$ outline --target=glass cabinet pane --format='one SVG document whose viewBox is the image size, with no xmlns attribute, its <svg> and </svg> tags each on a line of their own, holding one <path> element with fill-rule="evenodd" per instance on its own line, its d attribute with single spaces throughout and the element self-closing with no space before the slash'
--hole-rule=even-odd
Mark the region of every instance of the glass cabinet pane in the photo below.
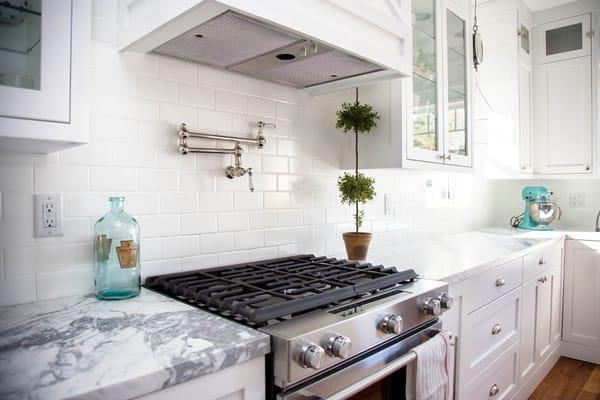
<svg viewBox="0 0 600 400">
<path fill-rule="evenodd" d="M 437 151 L 439 147 L 438 135 L 436 126 L 437 78 L 437 68 L 435 14 L 435 0 L 412 0 L 413 43 L 413 107 L 412 111 L 413 117 L 413 147 L 433 151 Z"/>
<path fill-rule="evenodd" d="M 519 32 L 520 38 L 520 44 L 521 48 L 525 53 L 530 54 L 530 37 L 528 28 L 522 24 L 521 23 Z"/>
<path fill-rule="evenodd" d="M 547 56 L 570 51 L 580 50 L 583 46 L 583 28 L 581 23 L 575 24 L 548 30 L 545 32 L 546 44 L 546 54 Z"/>
<path fill-rule="evenodd" d="M 41 54 L 41 0 L 30 0 L 26 1 L 11 0 L 0 2 L 0 85 L 39 90 L 40 86 Z"/>
<path fill-rule="evenodd" d="M 448 153 L 467 156 L 466 103 L 467 84 L 466 67 L 466 25 L 465 21 L 451 11 L 447 9 L 447 52 L 448 86 L 448 105 L 446 121 L 447 121 L 448 139 L 447 137 Z"/>
</svg>

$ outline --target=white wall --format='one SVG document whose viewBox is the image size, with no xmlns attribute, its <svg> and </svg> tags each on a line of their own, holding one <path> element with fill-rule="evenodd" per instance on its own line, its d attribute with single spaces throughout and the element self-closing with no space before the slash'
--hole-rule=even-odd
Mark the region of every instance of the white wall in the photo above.
<svg viewBox="0 0 600 400">
<path fill-rule="evenodd" d="M 493 197 L 493 217 L 492 222 L 494 226 L 509 226 L 509 218 L 524 211 L 524 203 L 521 198 L 521 191 L 524 186 L 544 186 L 555 193 L 554 198 L 562 209 L 562 217 L 552 225 L 557 229 L 593 230 L 596 216 L 600 209 L 600 179 L 574 179 L 570 180 L 517 180 L 495 181 L 493 190 L 497 195 Z M 570 207 L 570 194 L 584 195 L 584 205 L 580 207 Z"/>
<path fill-rule="evenodd" d="M 4 305 L 85 293 L 93 289 L 92 233 L 95 220 L 108 210 L 107 196 L 117 194 L 126 196 L 126 210 L 139 219 L 143 239 L 141 244 L 142 272 L 144 276 L 300 253 L 335 254 L 344 253 L 341 233 L 351 229 L 352 211 L 338 203 L 336 181 L 340 155 L 339 138 L 334 126 L 336 104 L 325 105 L 294 89 L 153 54 L 121 53 L 114 51 L 116 1 L 94 1 L 92 61 L 91 144 L 48 155 L 0 154 L 1 219 L 0 224 L 0 304 Z M 374 232 L 374 246 L 389 245 L 395 241 L 474 229 L 487 225 L 483 183 L 478 174 L 444 174 L 424 171 L 390 170 L 367 172 L 377 178 L 377 198 L 368 206 L 365 229 Z M 243 163 L 255 168 L 256 193 L 247 192 L 247 179 L 227 180 L 222 169 L 230 161 L 228 156 L 180 155 L 177 151 L 176 126 L 183 121 L 196 128 L 249 135 L 258 120 L 274 122 L 278 128 L 267 132 L 268 142 L 264 150 L 250 150 Z M 33 238 L 32 196 L 36 192 L 62 192 L 64 196 L 64 237 Z M 434 184 L 451 181 L 452 202 L 436 202 L 436 192 L 424 189 L 427 179 L 434 179 Z M 384 215 L 383 193 L 389 193 L 393 204 L 393 215 Z"/>
</svg>

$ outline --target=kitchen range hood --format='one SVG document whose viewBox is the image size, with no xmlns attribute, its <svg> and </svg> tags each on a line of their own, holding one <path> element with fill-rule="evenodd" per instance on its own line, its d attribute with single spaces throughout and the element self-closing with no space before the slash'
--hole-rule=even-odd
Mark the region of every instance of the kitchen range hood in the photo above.
<svg viewBox="0 0 600 400">
<path fill-rule="evenodd" d="M 411 29 L 398 29 L 398 17 L 404 22 L 406 10 L 394 8 L 397 14 L 387 14 L 380 9 L 373 9 L 370 2 L 362 0 L 347 1 L 339 0 L 306 0 L 301 2 L 285 0 L 257 0 L 189 1 L 121 0 L 119 4 L 119 40 L 121 50 L 133 50 L 158 53 L 308 90 L 314 93 L 330 91 L 370 81 L 410 75 L 410 46 L 406 44 Z M 401 2 L 389 0 L 389 4 Z"/>
</svg>

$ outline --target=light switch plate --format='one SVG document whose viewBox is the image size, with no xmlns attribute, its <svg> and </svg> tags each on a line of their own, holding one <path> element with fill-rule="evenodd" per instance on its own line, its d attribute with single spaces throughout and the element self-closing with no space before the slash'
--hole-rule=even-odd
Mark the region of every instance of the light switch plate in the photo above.
<svg viewBox="0 0 600 400">
<path fill-rule="evenodd" d="M 586 203 L 586 198 L 585 193 L 569 193 L 569 207 L 572 208 L 584 208 Z"/>
<path fill-rule="evenodd" d="M 35 237 L 42 237 L 63 236 L 63 200 L 62 193 L 45 193 L 41 194 L 34 194 L 34 233 Z"/>
</svg>

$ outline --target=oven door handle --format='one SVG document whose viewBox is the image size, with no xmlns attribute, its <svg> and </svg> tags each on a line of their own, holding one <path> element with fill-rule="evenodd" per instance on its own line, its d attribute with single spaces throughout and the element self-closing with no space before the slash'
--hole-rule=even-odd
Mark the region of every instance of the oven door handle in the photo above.
<svg viewBox="0 0 600 400">
<path fill-rule="evenodd" d="M 302 398 L 313 400 L 343 400 L 359 392 L 398 370 L 406 366 L 417 358 L 417 355 L 415 351 L 411 350 L 405 354 L 379 370 L 365 378 L 358 381 L 329 396 L 325 398 L 309 393 L 304 392 Z M 450 340 L 453 334 L 445 330 L 437 329 L 431 331 L 436 333 L 445 332 Z"/>
</svg>

